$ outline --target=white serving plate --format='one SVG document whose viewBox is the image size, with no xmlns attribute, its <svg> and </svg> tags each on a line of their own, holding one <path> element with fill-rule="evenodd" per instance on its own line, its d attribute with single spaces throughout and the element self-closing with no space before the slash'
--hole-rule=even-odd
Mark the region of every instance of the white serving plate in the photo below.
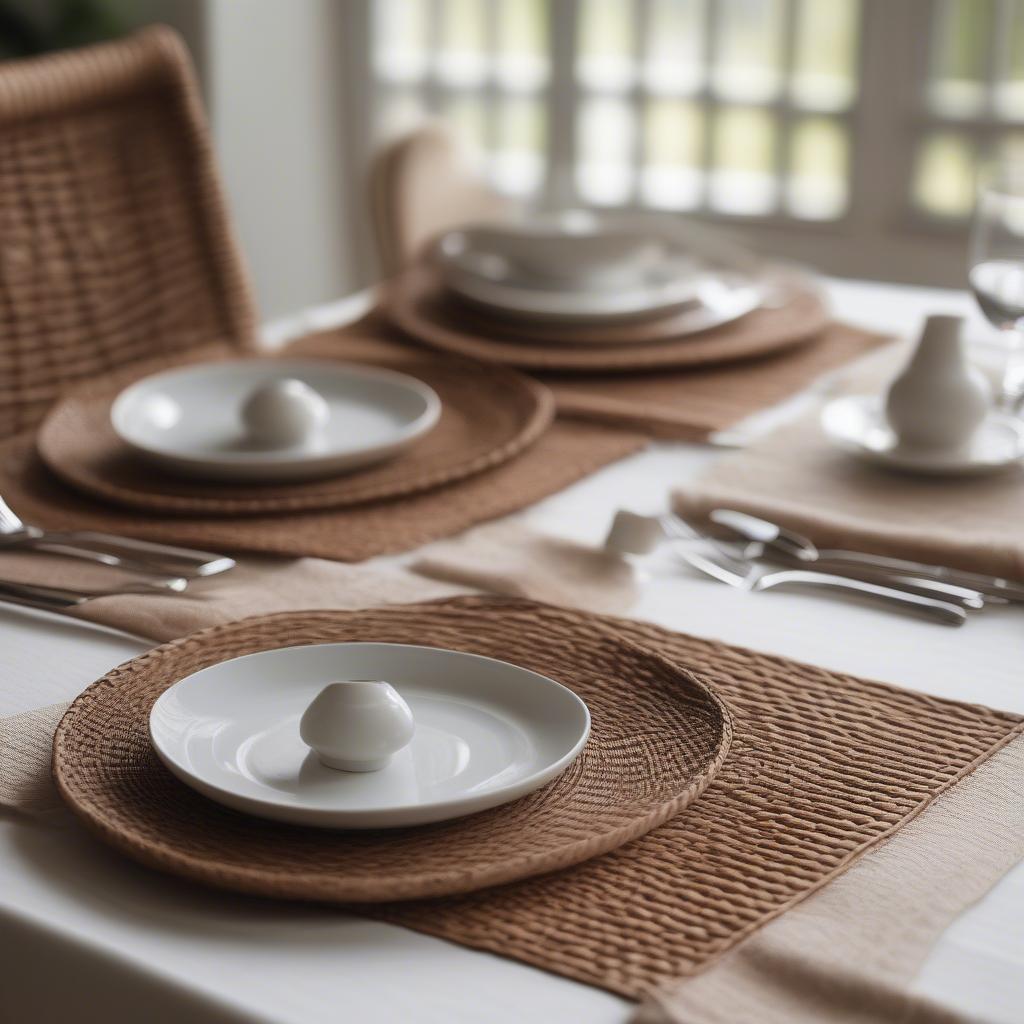
<svg viewBox="0 0 1024 1024">
<path fill-rule="evenodd" d="M 534 791 L 564 771 L 580 753 L 590 732 L 590 717 L 586 705 L 572 691 L 547 677 L 495 659 L 437 648 L 378 643 L 337 643 L 283 648 L 240 657 L 206 668 L 174 684 L 154 702 L 149 723 L 151 740 L 160 759 L 182 781 L 209 798 L 242 812 L 295 824 L 352 829 L 414 826 L 467 815 L 514 800 Z M 380 679 L 390 682 L 408 703 L 416 720 L 414 738 L 383 770 L 364 773 L 344 772 L 325 767 L 299 737 L 299 718 L 326 683 L 345 679 Z"/>
<path fill-rule="evenodd" d="M 189 366 L 152 375 L 129 386 L 116 397 L 111 410 L 111 425 L 123 442 L 153 462 L 176 473 L 213 479 L 271 483 L 312 479 L 350 471 L 392 457 L 410 446 L 437 424 L 442 402 L 429 386 L 407 375 L 384 369 L 327 360 L 248 359 Z M 248 443 L 239 411 L 255 388 L 280 378 L 297 378 L 316 390 L 328 403 L 329 415 L 324 431 L 308 441 L 287 447 L 260 449 Z"/>
<path fill-rule="evenodd" d="M 842 450 L 874 464 L 914 474 L 937 476 L 979 475 L 1005 469 L 1024 460 L 1024 421 L 1009 413 L 992 410 L 967 445 L 953 449 L 924 449 L 901 446 L 886 419 L 881 396 L 846 396 L 828 403 L 822 411 L 822 427 L 828 438 Z"/>
</svg>

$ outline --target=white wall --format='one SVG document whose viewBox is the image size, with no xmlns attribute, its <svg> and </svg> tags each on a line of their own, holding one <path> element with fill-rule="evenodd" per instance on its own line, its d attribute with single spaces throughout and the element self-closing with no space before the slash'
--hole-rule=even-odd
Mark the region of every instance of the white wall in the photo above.
<svg viewBox="0 0 1024 1024">
<path fill-rule="evenodd" d="M 252 276 L 260 312 L 265 320 L 347 294 L 367 275 L 354 275 L 349 250 L 354 233 L 349 224 L 345 142 L 345 94 L 340 55 L 346 0 L 107 0 L 136 25 L 160 20 L 181 31 L 197 65 L 232 214 Z"/>
<path fill-rule="evenodd" d="M 312 303 L 338 298 L 349 290 L 350 269 L 347 251 L 343 92 L 336 25 L 337 0 L 206 0 L 203 50 L 205 89 L 220 163 L 240 236 L 252 273 L 263 318 L 276 317 Z"/>
</svg>

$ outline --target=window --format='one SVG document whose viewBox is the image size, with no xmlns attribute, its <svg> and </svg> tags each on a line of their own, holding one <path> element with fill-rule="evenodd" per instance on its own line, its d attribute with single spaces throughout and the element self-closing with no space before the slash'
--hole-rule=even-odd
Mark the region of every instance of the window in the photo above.
<svg viewBox="0 0 1024 1024">
<path fill-rule="evenodd" d="M 371 45 L 362 72 L 372 99 L 364 149 L 430 115 L 447 119 L 479 152 L 483 170 L 498 189 L 558 204 L 678 212 L 722 223 L 786 257 L 806 260 L 832 272 L 934 283 L 962 284 L 964 223 L 973 205 L 975 166 L 991 156 L 1024 160 L 1024 0 L 366 0 L 361 26 Z"/>
<path fill-rule="evenodd" d="M 918 139 L 911 196 L 916 209 L 927 216 L 958 219 L 968 216 L 974 203 L 974 168 L 981 161 L 1010 160 L 1024 165 L 1024 0 L 943 0 L 935 5 L 931 50 L 925 94 L 926 126 Z"/>
</svg>

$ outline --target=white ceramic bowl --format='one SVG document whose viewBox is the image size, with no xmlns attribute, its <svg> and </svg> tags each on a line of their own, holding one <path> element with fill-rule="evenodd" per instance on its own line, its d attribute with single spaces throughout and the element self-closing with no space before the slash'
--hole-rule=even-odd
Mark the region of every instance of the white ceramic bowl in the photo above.
<svg viewBox="0 0 1024 1024">
<path fill-rule="evenodd" d="M 441 401 L 431 387 L 407 375 L 375 367 L 325 360 L 250 359 L 189 366 L 156 374 L 130 385 L 115 399 L 111 411 L 112 427 L 124 443 L 152 462 L 174 473 L 213 479 L 269 483 L 317 478 L 354 470 L 399 454 L 431 429 L 440 417 Z M 327 402 L 328 416 L 322 428 L 303 442 L 283 447 L 260 447 L 250 440 L 241 417 L 246 402 L 258 389 L 277 379 L 295 379 L 314 389 Z"/>
<path fill-rule="evenodd" d="M 540 281 L 567 287 L 599 288 L 631 285 L 666 255 L 666 244 L 662 241 L 640 232 L 592 223 L 576 226 L 570 222 L 537 221 L 503 226 L 470 227 L 445 235 L 440 242 L 441 254 L 455 256 L 466 252 L 487 253 L 505 260 L 521 272 Z"/>
<path fill-rule="evenodd" d="M 333 828 L 379 828 L 417 825 L 466 815 L 511 801 L 534 791 L 564 771 L 580 753 L 589 734 L 590 717 L 584 702 L 567 688 L 547 677 L 502 661 L 438 648 L 376 643 L 337 643 L 284 648 L 245 656 L 212 666 L 177 682 L 157 699 L 150 714 L 150 736 L 159 758 L 179 779 L 209 798 L 243 812 L 292 823 Z M 328 682 L 340 679 L 388 680 L 408 704 L 416 721 L 413 739 L 380 770 L 366 773 L 343 772 L 325 766 L 299 736 L 299 723 L 306 708 Z"/>
</svg>

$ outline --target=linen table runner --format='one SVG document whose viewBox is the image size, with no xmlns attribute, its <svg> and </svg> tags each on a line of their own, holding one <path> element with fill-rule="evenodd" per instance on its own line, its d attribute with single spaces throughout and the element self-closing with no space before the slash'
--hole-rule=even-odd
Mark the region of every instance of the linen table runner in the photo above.
<svg viewBox="0 0 1024 1024">
<path fill-rule="evenodd" d="M 742 450 L 719 460 L 697 480 L 674 493 L 674 506 L 683 516 L 700 521 L 715 507 L 733 508 L 766 518 L 808 535 L 818 546 L 858 550 L 1024 580 L 1024 530 L 1020 527 L 1024 499 L 1024 472 L 1018 467 L 970 480 L 897 474 L 861 462 L 833 447 L 817 423 L 820 412 L 817 408 Z"/>
<path fill-rule="evenodd" d="M 746 417 L 796 394 L 818 377 L 884 345 L 889 338 L 844 324 L 830 323 L 812 339 L 774 355 L 727 364 L 643 373 L 561 374 L 544 373 L 534 374 L 553 390 L 560 416 L 641 431 L 649 436 L 690 441 L 705 441 L 712 433 L 731 427 Z M 421 350 L 414 342 L 390 327 L 376 311 L 352 325 L 315 334 L 294 342 L 287 351 L 296 353 L 326 351 L 352 355 Z"/>
</svg>

